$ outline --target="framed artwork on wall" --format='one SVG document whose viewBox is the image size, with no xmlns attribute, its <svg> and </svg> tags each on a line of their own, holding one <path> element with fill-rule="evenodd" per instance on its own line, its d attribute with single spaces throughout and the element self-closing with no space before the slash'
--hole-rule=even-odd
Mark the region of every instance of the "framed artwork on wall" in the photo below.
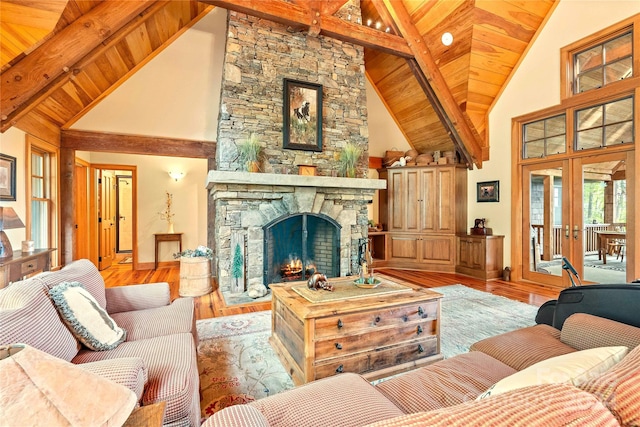
<svg viewBox="0 0 640 427">
<path fill-rule="evenodd" d="M 485 182 L 477 182 L 477 202 L 499 202 L 499 181 L 489 181 Z"/>
<path fill-rule="evenodd" d="M 313 151 L 322 151 L 322 85 L 287 79 L 285 77 L 283 88 L 283 122 L 283 148 Z"/>
<path fill-rule="evenodd" d="M 16 159 L 17 158 L 0 153 L 0 200 L 11 201 L 16 201 Z"/>
</svg>

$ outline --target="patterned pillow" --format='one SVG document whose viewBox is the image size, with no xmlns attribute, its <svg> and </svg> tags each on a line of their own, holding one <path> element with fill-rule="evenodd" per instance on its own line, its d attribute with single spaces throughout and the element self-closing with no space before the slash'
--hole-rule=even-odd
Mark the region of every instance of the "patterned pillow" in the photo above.
<svg viewBox="0 0 640 427">
<path fill-rule="evenodd" d="M 601 400 L 604 404 L 618 419 L 622 425 L 640 425 L 640 345 L 632 351 L 617 365 L 599 377 L 578 386 L 583 390 L 591 393 Z"/>
<path fill-rule="evenodd" d="M 126 339 L 126 331 L 117 326 L 115 322 L 99 304 L 91 294 L 78 282 L 64 282 L 52 287 L 49 291 L 49 295 L 66 325 L 78 340 L 91 350 L 100 351 L 113 349 Z"/>
<path fill-rule="evenodd" d="M 516 389 L 534 385 L 558 383 L 565 383 L 577 386 L 599 376 L 621 361 L 628 351 L 628 347 L 620 346 L 614 347 L 603 347 L 585 350 L 554 357 L 538 363 L 505 378 L 496 383 L 477 398 L 482 399 Z"/>
</svg>

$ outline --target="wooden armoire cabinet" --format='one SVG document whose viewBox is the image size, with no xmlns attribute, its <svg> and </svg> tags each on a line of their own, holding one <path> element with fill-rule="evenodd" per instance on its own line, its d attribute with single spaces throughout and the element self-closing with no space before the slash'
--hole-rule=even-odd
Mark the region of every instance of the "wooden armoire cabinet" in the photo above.
<svg viewBox="0 0 640 427">
<path fill-rule="evenodd" d="M 380 170 L 380 178 L 387 179 L 387 190 L 380 192 L 380 220 L 387 235 L 386 256 L 383 262 L 376 263 L 377 266 L 388 266 L 424 269 L 447 272 L 454 272 L 456 262 L 456 233 L 464 233 L 467 226 L 467 170 L 459 165 L 410 166 Z"/>
</svg>

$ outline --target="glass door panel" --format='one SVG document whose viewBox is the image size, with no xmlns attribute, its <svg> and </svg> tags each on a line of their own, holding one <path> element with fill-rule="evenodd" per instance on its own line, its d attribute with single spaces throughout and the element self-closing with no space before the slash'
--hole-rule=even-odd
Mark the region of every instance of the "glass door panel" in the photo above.
<svg viewBox="0 0 640 427">
<path fill-rule="evenodd" d="M 523 278 L 560 286 L 563 286 L 562 256 L 566 255 L 566 251 L 568 219 L 568 191 L 566 191 L 569 176 L 567 160 L 536 165 L 525 166 L 523 176 L 523 219 Z"/>
<path fill-rule="evenodd" d="M 575 214 L 576 222 L 581 219 L 583 243 L 576 251 L 583 266 L 583 281 L 591 283 L 625 283 L 627 274 L 627 179 L 627 163 L 625 153 L 611 155 L 588 157 L 576 160 L 581 166 L 575 169 L 580 171 L 581 194 L 579 198 L 583 203 L 575 208 L 582 208 Z"/>
</svg>

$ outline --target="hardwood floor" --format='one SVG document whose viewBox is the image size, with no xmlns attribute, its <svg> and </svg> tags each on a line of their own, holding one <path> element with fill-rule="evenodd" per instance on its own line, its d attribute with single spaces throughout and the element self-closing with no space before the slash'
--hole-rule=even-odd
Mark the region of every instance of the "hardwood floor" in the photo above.
<svg viewBox="0 0 640 427">
<path fill-rule="evenodd" d="M 408 281 L 426 287 L 435 287 L 456 284 L 462 284 L 475 289 L 502 296 L 537 306 L 541 305 L 548 300 L 556 298 L 559 292 L 556 288 L 522 282 L 506 282 L 501 280 L 485 281 L 456 274 L 440 273 L 412 270 L 407 270 L 380 268 L 377 272 Z M 179 267 L 177 263 L 175 265 L 161 266 L 156 270 L 141 270 L 133 271 L 130 264 L 116 264 L 101 272 L 107 287 L 146 283 L 169 282 L 172 300 L 179 297 Z M 255 303 L 241 305 L 227 306 L 215 282 L 213 283 L 214 291 L 207 295 L 195 298 L 196 316 L 199 319 L 262 311 L 271 309 L 271 302 Z"/>
</svg>

